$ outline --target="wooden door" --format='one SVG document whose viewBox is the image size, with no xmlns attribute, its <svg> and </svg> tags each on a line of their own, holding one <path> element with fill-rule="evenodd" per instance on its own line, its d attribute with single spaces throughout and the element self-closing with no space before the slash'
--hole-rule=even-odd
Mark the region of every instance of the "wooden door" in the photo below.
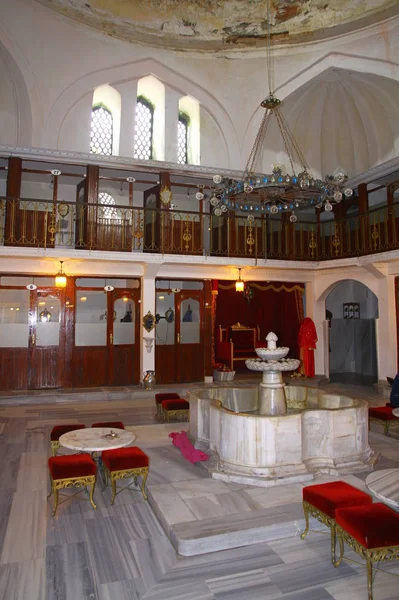
<svg viewBox="0 0 399 600">
<path fill-rule="evenodd" d="M 109 385 L 130 385 L 139 383 L 140 331 L 140 319 L 139 294 L 138 290 L 122 290 L 118 289 L 107 294 L 108 300 L 107 314 L 113 316 L 107 320 L 108 356 L 108 377 Z"/>
<path fill-rule="evenodd" d="M 158 323 L 156 327 L 156 359 L 155 364 L 157 380 L 160 384 L 193 382 L 203 380 L 204 374 L 204 326 L 203 301 L 204 295 L 203 290 L 182 290 L 175 294 L 166 292 L 157 293 L 157 317 Z"/>
<path fill-rule="evenodd" d="M 203 291 L 183 290 L 176 295 L 176 375 L 177 381 L 182 383 L 187 382 L 202 381 L 204 376 L 203 321 Z"/>
<path fill-rule="evenodd" d="M 28 388 L 33 389 L 58 388 L 62 386 L 63 368 L 64 331 L 63 325 L 64 303 L 64 290 L 55 288 L 39 288 L 31 292 L 29 323 L 29 357 Z"/>
<path fill-rule="evenodd" d="M 9 287 L 2 287 L 0 290 L 0 390 L 26 390 L 28 386 L 29 350 L 30 292 L 26 289 L 21 287 L 17 289 Z"/>
</svg>

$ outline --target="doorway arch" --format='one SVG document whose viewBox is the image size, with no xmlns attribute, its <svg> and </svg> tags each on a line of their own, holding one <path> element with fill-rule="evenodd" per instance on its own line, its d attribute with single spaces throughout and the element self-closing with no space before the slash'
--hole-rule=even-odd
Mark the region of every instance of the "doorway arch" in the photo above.
<svg viewBox="0 0 399 600">
<path fill-rule="evenodd" d="M 329 322 L 329 370 L 331 382 L 365 385 L 372 385 L 378 381 L 377 349 L 376 334 L 376 320 L 378 316 L 378 299 L 372 290 L 363 283 L 356 280 L 344 280 L 337 283 L 325 298 L 326 318 Z"/>
</svg>

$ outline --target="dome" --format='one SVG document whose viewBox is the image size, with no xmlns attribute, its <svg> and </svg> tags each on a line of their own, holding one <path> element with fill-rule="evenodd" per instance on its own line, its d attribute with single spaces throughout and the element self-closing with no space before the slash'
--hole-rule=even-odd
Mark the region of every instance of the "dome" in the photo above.
<svg viewBox="0 0 399 600">
<path fill-rule="evenodd" d="M 118 38 L 169 48 L 208 51 L 261 46 L 265 44 L 266 32 L 266 0 L 260 0 L 167 0 L 36 0 L 42 4 L 60 13 Z M 354 2 L 343 2 L 339 0 L 271 0 L 272 30 L 277 41 L 283 43 L 297 43 L 303 41 L 310 41 L 343 34 L 397 14 L 399 9 L 397 0 L 358 0 Z"/>
</svg>

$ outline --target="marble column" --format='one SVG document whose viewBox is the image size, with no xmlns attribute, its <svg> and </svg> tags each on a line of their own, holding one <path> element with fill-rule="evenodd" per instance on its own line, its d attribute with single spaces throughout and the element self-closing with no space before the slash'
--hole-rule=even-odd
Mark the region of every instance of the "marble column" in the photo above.
<svg viewBox="0 0 399 600">
<path fill-rule="evenodd" d="M 137 99 L 137 81 L 131 81 L 119 84 L 114 86 L 117 89 L 121 96 L 121 121 L 120 128 L 119 151 L 119 156 L 128 157 L 133 157 L 134 151 L 135 123 L 135 119 Z"/>
<path fill-rule="evenodd" d="M 155 317 L 156 311 L 156 296 L 155 279 L 161 266 L 152 264 L 147 264 L 144 273 L 142 283 L 143 283 L 142 296 L 142 318 L 150 311 Z M 155 370 L 155 327 L 151 332 L 147 332 L 142 326 L 141 328 L 142 335 L 141 338 L 142 350 L 141 354 L 142 358 L 142 374 L 147 370 Z M 153 339 L 152 345 L 148 340 Z M 149 345 L 150 347 L 150 351 L 146 350 Z"/>
<path fill-rule="evenodd" d="M 178 146 L 177 139 L 178 126 L 179 106 L 179 101 L 182 95 L 182 94 L 167 87 L 165 90 L 165 161 L 177 163 L 177 150 Z"/>
</svg>

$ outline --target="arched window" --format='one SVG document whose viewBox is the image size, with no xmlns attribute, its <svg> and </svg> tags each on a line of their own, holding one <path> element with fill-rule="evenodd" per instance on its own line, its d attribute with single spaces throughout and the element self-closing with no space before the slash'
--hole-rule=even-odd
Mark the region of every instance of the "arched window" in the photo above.
<svg viewBox="0 0 399 600">
<path fill-rule="evenodd" d="M 153 158 L 153 132 L 154 106 L 142 96 L 137 99 L 136 110 L 135 131 L 136 131 L 134 147 L 134 158 L 144 159 L 148 160 Z"/>
<path fill-rule="evenodd" d="M 180 113 L 178 123 L 178 132 L 177 139 L 178 143 L 177 154 L 177 162 L 181 164 L 188 164 L 188 131 L 189 119 L 185 114 Z"/>
<path fill-rule="evenodd" d="M 109 193 L 105 192 L 100 192 L 98 196 L 99 202 L 103 207 L 101 210 L 102 214 L 102 217 L 110 219 L 114 219 L 118 218 L 117 209 L 112 205 L 115 205 L 115 200 Z"/>
<path fill-rule="evenodd" d="M 113 135 L 113 119 L 112 114 L 104 105 L 98 105 L 93 107 L 92 111 L 91 126 L 90 153 L 105 155 L 112 155 Z"/>
</svg>

